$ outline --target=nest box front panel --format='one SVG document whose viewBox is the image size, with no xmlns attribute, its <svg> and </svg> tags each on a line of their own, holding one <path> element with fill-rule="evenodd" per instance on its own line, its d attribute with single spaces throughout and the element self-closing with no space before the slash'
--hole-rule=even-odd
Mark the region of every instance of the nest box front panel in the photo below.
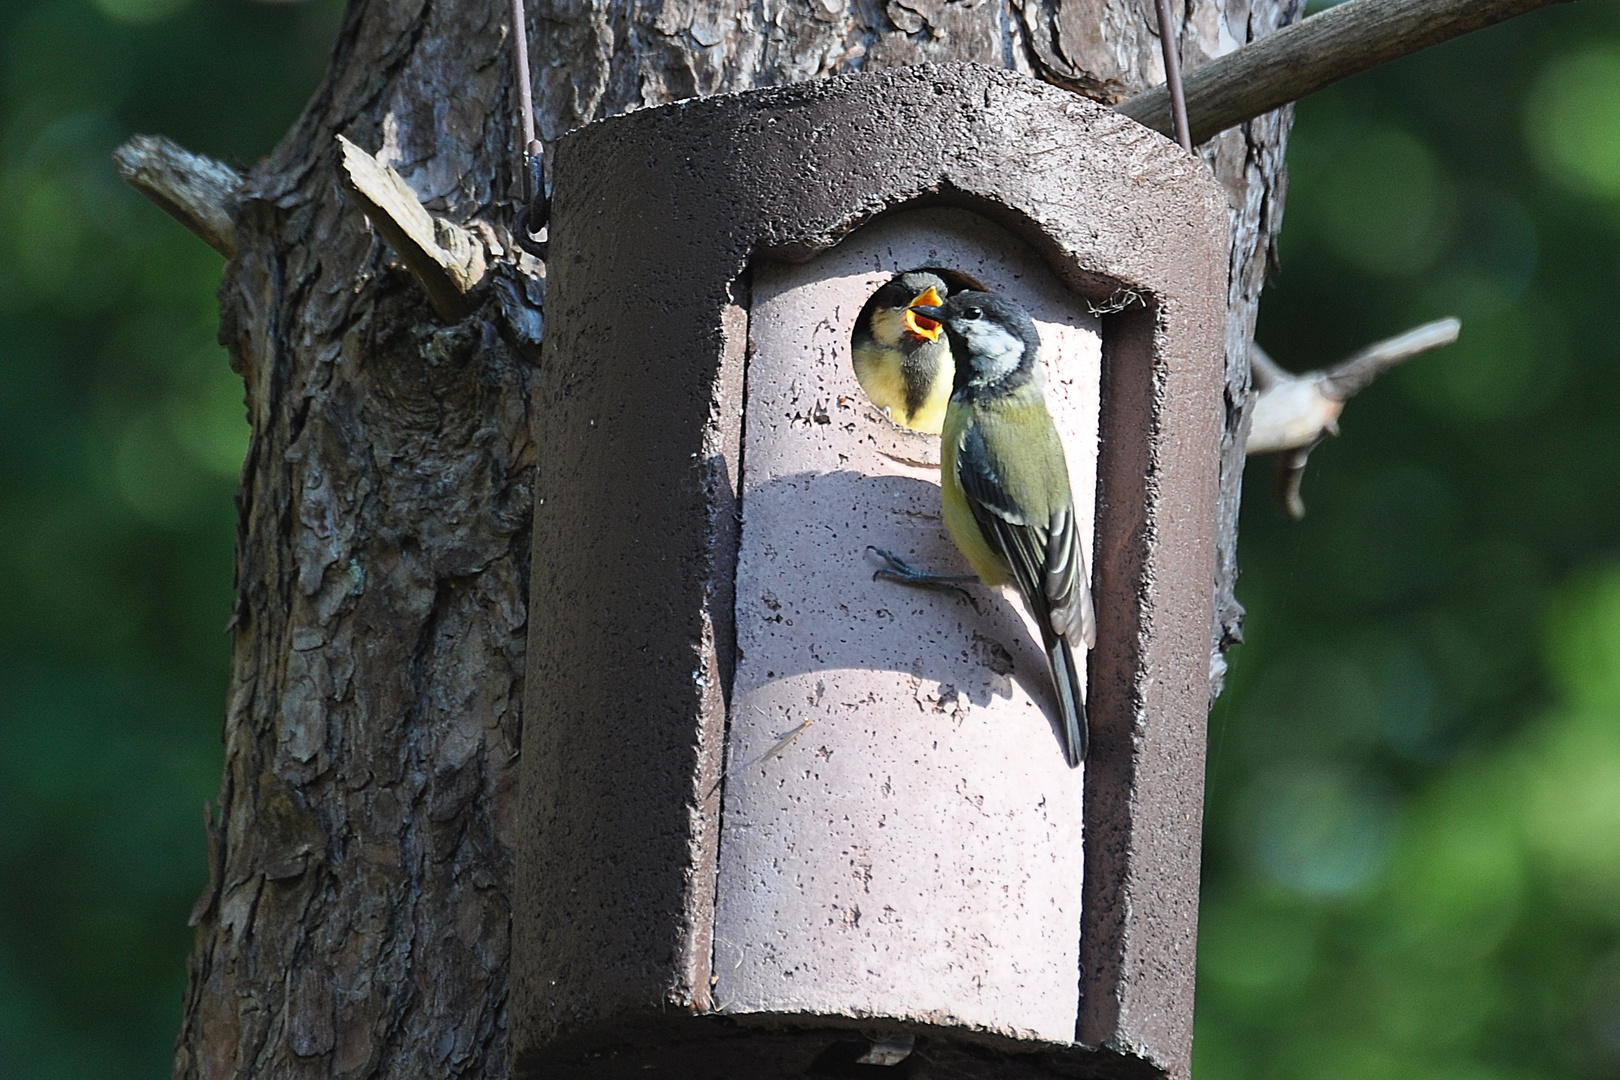
<svg viewBox="0 0 1620 1080">
<path fill-rule="evenodd" d="M 927 1025 L 929 1059 L 970 1075 L 1025 1075 L 1025 1050 L 1082 1037 L 1095 1055 L 1069 1049 L 1048 1059 L 1059 1070 L 1185 1077 L 1190 1061 L 1200 822 L 1228 274 L 1227 201 L 1203 163 L 1104 106 L 1011 72 L 952 65 L 884 70 L 647 109 L 585 126 L 557 145 L 544 349 L 532 399 L 537 467 L 522 788 L 516 814 L 511 1031 L 516 1075 L 631 1077 L 647 1067 L 758 1077 L 800 1075 L 850 1031 Z M 1037 638 L 1013 599 L 973 585 L 969 601 L 871 581 L 870 543 L 932 570 L 965 570 L 940 527 L 933 440 L 906 436 L 865 403 L 849 365 L 849 324 L 887 274 L 932 262 L 954 265 L 1032 307 L 1057 357 L 1048 390 L 1066 442 L 1078 510 L 1107 509 L 1082 525 L 1093 563 L 1099 637 L 1088 666 L 1093 742 L 1083 771 L 1066 767 Z M 968 215 L 915 210 L 923 199 L 979 211 L 1040 254 Z M 1083 296 L 1104 310 L 1099 426 L 1096 329 Z"/>
<path fill-rule="evenodd" d="M 1037 630 L 1013 592 L 971 584 L 956 593 L 921 590 L 873 578 L 875 546 L 934 572 L 971 572 L 943 529 L 938 438 L 899 427 L 865 397 L 851 368 L 850 333 L 866 298 L 896 272 L 932 264 L 962 271 L 1024 303 L 1042 334 L 1047 399 L 1066 449 L 1082 541 L 1090 565 L 1096 485 L 1101 341 L 1098 322 L 1019 239 L 969 211 L 935 207 L 882 217 L 807 264 L 754 262 L 740 495 L 743 519 L 736 577 L 737 658 L 727 739 L 711 1000 L 722 1012 L 897 1017 L 1061 1043 L 1073 1040 L 1078 1004 L 1084 772 L 1065 763 L 1056 699 Z"/>
</svg>

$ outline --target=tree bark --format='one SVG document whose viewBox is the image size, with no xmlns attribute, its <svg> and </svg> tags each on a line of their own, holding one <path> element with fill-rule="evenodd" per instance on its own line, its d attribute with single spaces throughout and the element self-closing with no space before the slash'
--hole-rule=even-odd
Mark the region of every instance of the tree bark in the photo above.
<svg viewBox="0 0 1620 1080">
<path fill-rule="evenodd" d="M 220 292 L 222 337 L 245 384 L 252 435 L 239 502 L 234 671 L 224 730 L 226 762 L 217 820 L 210 820 L 211 882 L 193 915 L 198 931 L 175 1062 L 175 1076 L 504 1076 L 509 912 L 534 459 L 529 392 L 541 324 L 544 268 L 512 250 L 518 134 L 507 8 L 501 0 L 352 0 L 323 86 L 278 150 L 252 170 L 233 208 L 237 247 Z M 591 119 L 688 96 L 811 79 L 857 69 L 955 58 L 1011 67 L 1112 102 L 1162 79 L 1152 0 L 886 0 L 738 3 L 733 0 L 543 0 L 531 8 L 538 123 L 548 141 Z M 1216 646 L 1238 639 L 1234 552 L 1254 313 L 1281 213 L 1287 109 L 1221 135 L 1201 150 L 1231 196 L 1233 226 Z M 484 237 L 494 263 L 471 316 L 447 326 L 342 190 L 339 133 L 399 171 L 428 209 Z M 1300 16 L 1303 0 L 1185 0 L 1180 52 L 1187 70 Z"/>
</svg>

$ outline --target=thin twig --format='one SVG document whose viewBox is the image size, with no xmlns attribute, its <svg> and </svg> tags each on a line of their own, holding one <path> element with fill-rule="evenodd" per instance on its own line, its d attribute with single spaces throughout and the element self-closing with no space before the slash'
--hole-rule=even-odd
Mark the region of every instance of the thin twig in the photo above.
<svg viewBox="0 0 1620 1080">
<path fill-rule="evenodd" d="M 1185 83 L 1191 142 L 1199 145 L 1220 132 L 1303 97 L 1356 73 L 1562 0 L 1348 0 L 1190 71 Z M 1166 136 L 1174 133 L 1173 105 L 1168 87 L 1160 86 L 1129 98 L 1115 108 Z"/>
<path fill-rule="evenodd" d="M 752 762 L 747 767 L 764 764 L 782 753 L 792 742 L 799 735 L 811 725 L 813 721 L 809 719 L 805 719 L 796 727 L 784 735 L 774 746 Z"/>
</svg>

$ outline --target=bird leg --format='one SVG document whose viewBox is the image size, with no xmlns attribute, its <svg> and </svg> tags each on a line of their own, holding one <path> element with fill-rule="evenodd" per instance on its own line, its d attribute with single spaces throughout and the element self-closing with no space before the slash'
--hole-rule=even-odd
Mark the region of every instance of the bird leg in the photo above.
<svg viewBox="0 0 1620 1080">
<path fill-rule="evenodd" d="M 962 587 L 963 583 L 975 582 L 979 580 L 976 575 L 953 575 L 932 573 L 918 569 L 893 552 L 873 546 L 868 546 L 867 551 L 874 553 L 888 565 L 873 572 L 873 579 L 894 581 L 907 586 L 955 593 L 972 602 L 970 594 Z"/>
</svg>

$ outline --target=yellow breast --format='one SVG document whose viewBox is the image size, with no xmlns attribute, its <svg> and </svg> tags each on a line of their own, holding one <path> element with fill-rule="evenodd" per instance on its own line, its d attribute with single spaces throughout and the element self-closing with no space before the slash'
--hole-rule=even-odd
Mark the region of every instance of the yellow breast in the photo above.
<svg viewBox="0 0 1620 1080">
<path fill-rule="evenodd" d="M 906 366 L 907 357 L 899 347 L 889 347 L 873 340 L 867 340 L 856 346 L 852 353 L 852 362 L 860 386 L 873 403 L 886 411 L 896 423 L 929 434 L 938 434 L 942 429 L 952 387 L 948 374 L 942 375 L 936 357 L 934 363 L 912 366 L 929 368 L 932 373 L 931 383 L 921 404 L 914 411 L 907 405 L 910 396 Z"/>
<path fill-rule="evenodd" d="M 869 340 L 855 347 L 852 354 L 853 366 L 860 386 L 870 400 L 880 408 L 885 409 L 898 422 L 904 423 L 907 414 L 905 381 L 902 369 L 902 355 L 898 348 L 886 347 L 874 341 Z"/>
</svg>

